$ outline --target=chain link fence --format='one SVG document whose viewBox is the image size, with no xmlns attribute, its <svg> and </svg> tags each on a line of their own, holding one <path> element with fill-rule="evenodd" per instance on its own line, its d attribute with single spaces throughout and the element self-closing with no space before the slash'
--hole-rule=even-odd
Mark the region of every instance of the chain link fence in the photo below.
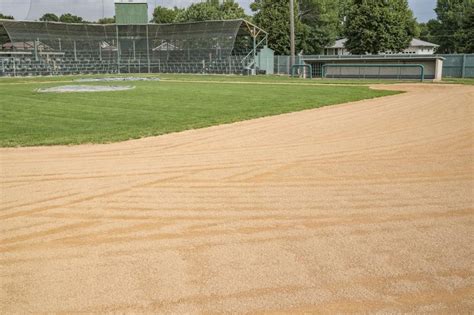
<svg viewBox="0 0 474 315">
<path fill-rule="evenodd" d="M 188 23 L 135 25 L 125 25 L 71 24 L 47 22 L 28 22 L 0 20 L 0 75 L 48 75 L 94 73 L 213 73 L 226 74 L 241 73 L 254 63 L 250 61 L 255 42 L 253 36 L 257 36 L 256 27 L 244 20 L 213 21 Z M 261 37 L 267 33 L 261 32 Z M 256 42 L 262 42 L 258 38 Z"/>
</svg>

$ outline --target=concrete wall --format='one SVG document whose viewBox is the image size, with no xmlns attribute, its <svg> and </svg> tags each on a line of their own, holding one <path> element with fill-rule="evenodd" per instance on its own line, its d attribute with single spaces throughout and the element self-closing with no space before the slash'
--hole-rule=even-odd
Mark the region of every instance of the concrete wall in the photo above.
<svg viewBox="0 0 474 315">
<path fill-rule="evenodd" d="M 342 67 L 328 67 L 326 73 L 327 77 L 340 78 L 376 78 L 399 79 L 416 79 L 420 78 L 421 70 L 415 67 L 406 68 L 382 67 L 362 67 L 360 68 L 346 67 L 340 66 Z M 403 60 L 399 61 L 392 60 L 388 61 L 372 60 L 365 60 L 362 62 L 356 62 L 349 60 L 342 60 L 340 61 L 332 61 L 322 63 L 324 64 L 368 64 L 377 65 L 382 64 L 393 65 L 397 64 L 404 65 L 423 65 L 425 78 L 431 80 L 435 79 L 437 74 L 436 69 L 437 64 L 436 60 L 428 61 L 415 60 L 411 61 L 407 61 Z M 306 62 L 312 64 L 311 60 Z"/>
</svg>

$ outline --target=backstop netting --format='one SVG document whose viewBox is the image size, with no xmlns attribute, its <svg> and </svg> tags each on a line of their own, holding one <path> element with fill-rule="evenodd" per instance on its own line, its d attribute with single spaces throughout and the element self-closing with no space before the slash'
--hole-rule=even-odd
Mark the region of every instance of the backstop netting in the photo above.
<svg viewBox="0 0 474 315">
<path fill-rule="evenodd" d="M 203 22 L 163 24 L 127 25 L 72 24 L 49 22 L 32 22 L 0 20 L 0 75 L 38 75 L 84 73 L 142 73 L 161 72 L 184 73 L 240 73 L 253 64 L 252 60 L 265 43 L 266 33 L 254 25 L 244 20 L 211 21 Z"/>
</svg>

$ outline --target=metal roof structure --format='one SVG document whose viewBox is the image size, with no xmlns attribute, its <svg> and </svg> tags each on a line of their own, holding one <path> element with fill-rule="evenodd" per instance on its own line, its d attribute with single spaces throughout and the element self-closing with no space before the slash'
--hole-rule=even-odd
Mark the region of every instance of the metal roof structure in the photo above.
<svg viewBox="0 0 474 315">
<path fill-rule="evenodd" d="M 52 65 L 49 58 L 42 66 L 47 69 L 58 68 L 63 62 L 65 69 L 73 63 L 77 63 L 76 69 L 81 69 L 87 63 L 87 71 L 98 71 L 98 66 L 106 62 L 108 69 L 114 68 L 119 72 L 123 71 L 124 64 L 128 64 L 126 70 L 131 72 L 135 66 L 140 72 L 147 71 L 218 73 L 238 73 L 256 67 L 256 54 L 267 42 L 267 33 L 257 26 L 243 19 L 219 20 L 198 22 L 163 24 L 133 24 L 129 25 L 115 24 L 98 24 L 0 20 L 0 54 L 4 56 L 10 53 L 31 55 L 37 64 L 45 53 L 44 47 L 48 47 L 48 56 L 65 56 Z M 38 67 L 27 65 L 28 69 Z M 30 45 L 21 45 L 26 42 Z M 82 69 L 76 72 L 83 73 Z"/>
</svg>

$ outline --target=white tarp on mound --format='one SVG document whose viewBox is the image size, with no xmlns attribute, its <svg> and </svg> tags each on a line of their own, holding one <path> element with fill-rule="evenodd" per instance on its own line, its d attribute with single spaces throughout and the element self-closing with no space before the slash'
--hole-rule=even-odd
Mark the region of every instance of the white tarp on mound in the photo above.
<svg viewBox="0 0 474 315">
<path fill-rule="evenodd" d="M 111 77 L 107 78 L 87 78 L 74 80 L 74 81 L 79 82 L 111 82 L 132 81 L 160 81 L 160 79 L 155 77 Z"/>
<path fill-rule="evenodd" d="M 119 91 L 130 90 L 136 88 L 133 86 L 104 86 L 82 85 L 64 85 L 66 86 L 61 86 L 46 88 L 37 89 L 36 92 L 47 93 L 61 93 L 82 92 L 100 92 Z"/>
</svg>

